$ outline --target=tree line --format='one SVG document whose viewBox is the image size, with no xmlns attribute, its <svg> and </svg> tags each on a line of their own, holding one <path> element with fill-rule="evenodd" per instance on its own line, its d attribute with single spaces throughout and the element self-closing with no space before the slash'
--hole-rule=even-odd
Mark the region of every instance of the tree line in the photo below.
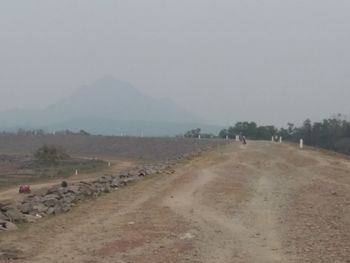
<svg viewBox="0 0 350 263">
<path fill-rule="evenodd" d="M 313 122 L 309 119 L 305 120 L 301 126 L 297 127 L 292 123 L 288 123 L 287 127 L 281 128 L 279 129 L 272 125 L 262 126 L 257 125 L 255 122 L 237 122 L 234 126 L 221 130 L 218 135 L 219 138 L 228 138 L 233 139 L 237 135 L 241 133 L 249 139 L 256 140 L 271 140 L 272 136 L 281 136 L 286 141 L 295 142 L 299 142 L 300 138 L 304 140 L 304 144 L 336 151 L 341 153 L 350 154 L 350 123 L 343 115 L 338 115 L 335 117 L 329 118 L 319 122 Z"/>
<path fill-rule="evenodd" d="M 42 129 L 27 129 L 19 128 L 18 130 L 14 132 L 12 131 L 1 131 L 0 134 L 5 135 L 12 135 L 16 134 L 17 135 L 38 135 L 36 136 L 45 135 L 49 135 L 53 134 L 58 135 L 86 135 L 84 136 L 92 135 L 86 131 L 82 129 L 78 132 L 74 132 L 70 130 L 61 130 L 53 132 L 48 132 Z"/>
</svg>

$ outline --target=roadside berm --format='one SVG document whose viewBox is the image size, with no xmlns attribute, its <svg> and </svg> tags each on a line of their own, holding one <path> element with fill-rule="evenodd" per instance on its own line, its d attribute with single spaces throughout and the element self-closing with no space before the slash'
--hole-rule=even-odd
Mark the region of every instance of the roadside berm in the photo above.
<svg viewBox="0 0 350 263">
<path fill-rule="evenodd" d="M 69 183 L 64 181 L 59 185 L 49 188 L 45 194 L 34 194 L 26 196 L 19 205 L 11 204 L 0 204 L 0 231 L 9 231 L 18 229 L 15 224 L 26 223 L 32 223 L 42 218 L 50 215 L 54 215 L 70 211 L 79 202 L 97 197 L 104 193 L 108 193 L 121 187 L 123 187 L 134 181 L 146 176 L 154 174 L 170 174 L 175 172 L 174 167 L 180 160 L 191 158 L 200 154 L 200 152 L 183 155 L 175 160 L 154 164 L 145 165 L 121 172 L 116 175 L 105 175 L 91 181 L 83 181 L 76 183 Z"/>
</svg>

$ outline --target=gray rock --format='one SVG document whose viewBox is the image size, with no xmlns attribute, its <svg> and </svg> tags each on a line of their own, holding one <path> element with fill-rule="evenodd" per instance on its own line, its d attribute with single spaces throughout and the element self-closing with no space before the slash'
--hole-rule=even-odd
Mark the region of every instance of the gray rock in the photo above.
<svg viewBox="0 0 350 263">
<path fill-rule="evenodd" d="M 17 223 L 21 223 L 25 222 L 25 216 L 17 209 L 13 207 L 12 206 L 9 210 L 8 208 L 4 214 L 8 217 L 9 221 Z"/>
<path fill-rule="evenodd" d="M 66 204 L 59 203 L 58 202 L 54 208 L 53 206 L 54 211 L 53 212 L 54 214 L 58 214 L 62 213 L 67 212 L 70 210 L 70 206 Z"/>
<path fill-rule="evenodd" d="M 7 221 L 8 219 L 8 218 L 4 213 L 0 211 L 0 221 Z"/>
<path fill-rule="evenodd" d="M 48 207 L 52 207 L 54 206 L 59 202 L 58 199 L 54 198 L 48 198 L 44 200 L 43 199 L 43 204 Z"/>
<path fill-rule="evenodd" d="M 139 171 L 137 170 L 132 170 L 128 172 L 128 176 L 126 177 L 137 177 L 139 175 Z"/>
<path fill-rule="evenodd" d="M 141 177 L 146 176 L 148 174 L 147 171 L 148 170 L 141 170 L 138 172 L 138 176 Z"/>
<path fill-rule="evenodd" d="M 113 176 L 109 175 L 105 175 L 100 178 L 101 182 L 107 183 L 112 181 L 114 179 Z"/>
<path fill-rule="evenodd" d="M 25 198 L 23 202 L 33 202 L 37 203 L 42 202 L 43 197 L 40 195 L 30 195 L 32 196 L 27 196 L 29 197 Z"/>
<path fill-rule="evenodd" d="M 110 187 L 107 183 L 104 187 L 103 192 L 106 193 L 110 193 L 111 189 L 110 191 Z"/>
<path fill-rule="evenodd" d="M 44 201 L 48 199 L 54 199 L 52 198 L 56 199 L 60 199 L 60 195 L 56 194 L 48 194 L 44 196 L 42 200 Z"/>
<path fill-rule="evenodd" d="M 27 214 L 23 215 L 25 216 L 25 222 L 29 223 L 33 223 L 39 220 L 41 218 L 37 218 L 39 217 L 32 215 Z"/>
<path fill-rule="evenodd" d="M 37 214 L 35 213 L 42 214 L 43 214 L 47 212 L 48 208 L 47 206 L 46 206 L 42 203 L 38 203 L 33 205 L 33 211 L 32 209 L 31 214 Z"/>
<path fill-rule="evenodd" d="M 21 259 L 20 255 L 23 254 L 20 251 L 16 250 L 1 249 L 0 252 L 0 260 L 10 261 L 15 260 Z"/>
<path fill-rule="evenodd" d="M 32 203 L 30 202 L 25 202 L 27 203 L 22 203 L 19 208 L 20 208 L 20 211 L 25 214 L 29 214 L 32 209 L 33 211 Z"/>
<path fill-rule="evenodd" d="M 45 196 L 44 196 L 42 200 L 42 203 L 46 205 L 44 206 L 51 207 L 55 206 L 58 201 L 60 198 L 60 196 L 56 194 L 49 194 Z"/>
<path fill-rule="evenodd" d="M 4 222 L 0 222 L 0 232 L 3 231 L 13 231 L 18 229 L 16 225 L 14 223 L 7 221 L 2 221 Z"/>
<path fill-rule="evenodd" d="M 121 181 L 122 184 L 125 185 L 126 185 L 131 182 L 135 180 L 134 178 L 123 178 Z"/>
<path fill-rule="evenodd" d="M 54 214 L 55 212 L 55 208 L 53 207 L 49 207 L 46 213 L 48 215 Z"/>
<path fill-rule="evenodd" d="M 125 178 L 129 177 L 129 174 L 127 173 L 123 173 L 125 172 L 121 173 L 117 176 L 120 178 Z"/>
<path fill-rule="evenodd" d="M 74 203 L 76 200 L 76 195 L 75 195 L 72 193 L 67 193 L 66 196 L 65 194 L 61 200 L 61 202 L 66 203 Z"/>
<path fill-rule="evenodd" d="M 114 178 L 112 181 L 110 186 L 113 188 L 115 188 L 120 186 L 120 179 L 118 178 Z"/>
<path fill-rule="evenodd" d="M 66 187 L 57 187 L 50 189 L 47 191 L 47 195 L 50 194 L 54 194 L 59 196 L 60 197 L 68 193 L 78 194 L 79 190 L 79 186 L 74 184 L 72 184 Z"/>
</svg>

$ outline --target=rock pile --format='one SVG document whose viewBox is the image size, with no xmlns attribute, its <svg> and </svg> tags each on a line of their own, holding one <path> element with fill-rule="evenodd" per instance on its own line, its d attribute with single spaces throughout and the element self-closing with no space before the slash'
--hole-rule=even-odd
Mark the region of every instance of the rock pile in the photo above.
<svg viewBox="0 0 350 263">
<path fill-rule="evenodd" d="M 161 163 L 154 165 L 146 165 L 129 170 L 116 175 L 105 175 L 93 181 L 88 182 L 84 181 L 70 184 L 66 182 L 62 182 L 62 184 L 51 188 L 45 194 L 39 195 L 37 194 L 29 195 L 17 206 L 9 204 L 0 204 L 0 231 L 7 231 L 16 229 L 16 223 L 31 223 L 45 216 L 63 213 L 67 212 L 79 202 L 87 199 L 94 198 L 104 193 L 109 193 L 113 189 L 125 186 L 133 181 L 148 175 L 157 174 L 170 174 L 175 172 L 174 167 L 179 160 L 191 158 L 200 154 L 200 152 L 185 155 L 178 159 Z"/>
</svg>

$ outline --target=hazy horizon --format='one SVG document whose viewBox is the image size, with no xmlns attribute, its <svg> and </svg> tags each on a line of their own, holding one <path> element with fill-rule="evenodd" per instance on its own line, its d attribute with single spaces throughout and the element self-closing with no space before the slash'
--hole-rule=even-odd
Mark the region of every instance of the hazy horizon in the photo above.
<svg viewBox="0 0 350 263">
<path fill-rule="evenodd" d="M 350 95 L 350 79 L 348 75 L 350 56 L 348 49 L 350 42 L 349 28 L 350 20 L 348 13 L 350 2 L 344 1 L 333 2 L 324 0 L 296 1 L 228 1 L 190 0 L 166 1 L 162 0 L 130 1 L 31 1 L 3 1 L 0 5 L 0 92 L 0 111 L 15 109 L 41 109 L 69 96 L 82 86 L 106 75 L 111 75 L 120 80 L 130 83 L 142 92 L 155 98 L 169 98 L 182 108 L 201 117 L 208 124 L 230 125 L 238 121 L 246 120 L 264 124 L 284 125 L 288 122 L 300 123 L 307 118 L 318 120 L 340 113 L 350 115 L 350 105 L 347 100 Z"/>
</svg>

